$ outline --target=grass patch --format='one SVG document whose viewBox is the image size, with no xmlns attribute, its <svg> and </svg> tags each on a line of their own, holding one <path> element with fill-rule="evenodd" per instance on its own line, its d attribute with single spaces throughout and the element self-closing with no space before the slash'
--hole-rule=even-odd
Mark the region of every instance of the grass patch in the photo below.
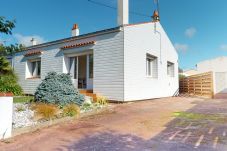
<svg viewBox="0 0 227 151">
<path fill-rule="evenodd" d="M 225 122 L 223 123 L 227 122 L 227 117 L 225 116 L 220 115 L 216 114 L 204 114 L 198 113 L 182 112 L 174 112 L 173 115 L 174 117 L 181 118 L 189 120 L 197 120 L 195 121 L 202 120 L 206 120 L 220 122 L 222 123 Z"/>
<path fill-rule="evenodd" d="M 34 100 L 34 96 L 16 96 L 13 98 L 13 102 L 16 103 L 27 103 L 33 100 Z"/>
</svg>

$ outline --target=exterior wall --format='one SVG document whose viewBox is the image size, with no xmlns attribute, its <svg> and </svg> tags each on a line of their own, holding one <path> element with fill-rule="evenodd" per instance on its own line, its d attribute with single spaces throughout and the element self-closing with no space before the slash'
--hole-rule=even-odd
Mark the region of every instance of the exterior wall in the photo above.
<svg viewBox="0 0 227 151">
<path fill-rule="evenodd" d="M 12 128 L 12 124 L 13 108 L 13 97 L 0 97 L 0 116 L 1 114 L 0 119 L 0 139 L 3 139 L 11 137 Z"/>
<path fill-rule="evenodd" d="M 114 33 L 107 35 L 105 35 L 98 37 L 97 36 L 98 40 L 94 48 L 94 74 L 93 89 L 94 93 L 96 93 L 105 96 L 109 99 L 111 100 L 122 101 L 124 100 L 124 66 L 123 41 L 123 32 L 117 32 L 119 33 Z"/>
<path fill-rule="evenodd" d="M 125 101 L 129 101 L 147 99 L 166 97 L 172 96 L 177 92 L 179 87 L 178 72 L 178 55 L 171 42 L 168 38 L 166 34 L 160 24 L 156 22 L 157 33 L 155 30 L 155 23 L 148 23 L 144 24 L 130 26 L 126 26 L 124 29 L 124 64 L 124 97 Z M 152 78 L 146 76 L 146 55 L 147 53 L 158 57 L 158 78 Z M 174 70 L 175 74 L 174 77 L 169 77 L 167 74 L 167 60 L 175 64 L 175 68 Z"/>
<path fill-rule="evenodd" d="M 227 93 L 227 72 L 215 72 L 214 75 L 214 92 L 215 94 L 220 93 Z"/>
<path fill-rule="evenodd" d="M 227 67 L 226 69 L 227 63 L 227 57 L 218 57 L 220 58 L 211 59 L 213 60 L 208 60 L 201 62 L 197 64 L 197 69 L 199 73 L 210 72 L 210 71 L 215 72 L 227 72 Z"/>
<path fill-rule="evenodd" d="M 40 48 L 38 49 L 44 52 L 39 56 L 23 57 L 26 52 L 21 52 L 16 54 L 14 58 L 14 69 L 19 79 L 19 83 L 23 89 L 25 94 L 34 94 L 37 87 L 41 82 L 42 79 L 44 79 L 48 72 L 54 71 L 58 73 L 68 73 L 69 64 L 69 60 L 67 56 L 74 55 L 82 53 L 93 52 L 94 58 L 94 69 L 93 88 L 93 92 L 107 97 L 108 99 L 113 100 L 123 101 L 123 32 L 116 32 L 94 37 L 73 41 L 61 44 Z M 37 58 L 41 56 L 41 79 L 26 79 L 26 65 L 28 60 Z M 61 47 L 67 45 L 84 42 L 85 41 L 96 41 L 96 44 L 93 46 L 88 46 L 70 49 L 63 51 L 60 50 Z"/>
<path fill-rule="evenodd" d="M 189 70 L 183 71 L 182 75 L 186 76 L 190 76 L 198 74 L 198 71 L 193 69 Z"/>
<path fill-rule="evenodd" d="M 214 74 L 214 94 L 223 93 L 227 93 L 227 67 L 226 69 L 227 63 L 227 57 L 225 56 L 221 57 L 220 57 L 213 59 L 204 61 L 197 64 L 197 71 L 200 73 L 208 72 L 212 71 Z"/>
<path fill-rule="evenodd" d="M 24 55 L 26 52 L 26 51 L 18 53 L 16 55 L 14 58 L 14 68 L 15 72 L 17 75 L 19 80 L 19 84 L 20 84 L 25 94 L 34 94 L 35 91 L 37 87 L 41 82 L 42 79 L 44 79 L 48 72 L 54 71 L 58 73 L 62 73 L 63 59 L 63 54 L 60 50 L 58 45 L 54 45 L 56 46 L 53 46 L 45 48 L 41 48 L 41 49 L 43 52 L 43 54 L 38 56 L 24 57 Z M 26 68 L 28 59 L 35 59 L 41 57 L 41 79 L 30 79 L 26 78 L 26 72 L 28 72 L 28 70 Z"/>
</svg>

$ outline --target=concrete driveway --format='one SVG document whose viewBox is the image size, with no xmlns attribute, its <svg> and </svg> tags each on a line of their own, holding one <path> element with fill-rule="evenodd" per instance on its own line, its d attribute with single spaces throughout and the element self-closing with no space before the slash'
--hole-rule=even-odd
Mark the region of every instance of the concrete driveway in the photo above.
<svg viewBox="0 0 227 151">
<path fill-rule="evenodd" d="M 77 120 L 73 122 L 60 124 L 31 133 L 18 136 L 7 142 L 0 142 L 0 151 L 195 151 L 216 151 L 227 151 L 227 100 L 206 100 L 195 98 L 178 98 L 168 98 L 124 104 L 116 104 L 109 110 L 102 113 Z"/>
</svg>

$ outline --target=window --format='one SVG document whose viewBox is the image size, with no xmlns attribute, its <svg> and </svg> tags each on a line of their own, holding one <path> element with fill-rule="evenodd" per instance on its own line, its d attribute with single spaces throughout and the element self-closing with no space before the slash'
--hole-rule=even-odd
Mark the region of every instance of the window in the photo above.
<svg viewBox="0 0 227 151">
<path fill-rule="evenodd" d="M 89 57 L 89 78 L 93 78 L 93 54 L 90 54 Z"/>
<path fill-rule="evenodd" d="M 146 75 L 150 77 L 157 78 L 158 76 L 158 63 L 157 59 L 158 61 L 157 57 L 153 56 L 149 54 L 147 54 L 146 61 Z"/>
<path fill-rule="evenodd" d="M 167 64 L 167 75 L 171 77 L 174 77 L 174 63 L 168 61 Z"/>
<path fill-rule="evenodd" d="M 28 70 L 27 74 L 26 74 L 27 76 L 25 77 L 30 78 L 40 78 L 41 76 L 41 60 L 39 59 L 35 60 L 31 60 L 27 62 Z"/>
</svg>

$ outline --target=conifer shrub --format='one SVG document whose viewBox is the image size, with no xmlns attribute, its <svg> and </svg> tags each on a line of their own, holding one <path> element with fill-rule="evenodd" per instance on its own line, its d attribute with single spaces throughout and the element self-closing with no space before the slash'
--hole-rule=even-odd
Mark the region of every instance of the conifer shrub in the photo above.
<svg viewBox="0 0 227 151">
<path fill-rule="evenodd" d="M 77 91 L 73 85 L 70 75 L 66 74 L 58 74 L 55 72 L 51 72 L 47 74 L 47 76 L 42 81 L 42 83 L 38 86 L 36 91 L 35 94 L 35 101 L 38 102 L 54 104 L 56 104 L 63 107 L 65 105 L 74 103 L 80 106 L 81 106 L 84 101 L 85 100 L 83 95 L 79 94 L 78 89 Z"/>
<path fill-rule="evenodd" d="M 0 56 L 0 92 L 6 93 L 10 92 L 14 94 L 15 95 L 21 95 L 22 93 L 22 89 L 17 82 L 18 80 L 17 76 L 16 75 L 13 71 L 10 64 L 6 58 L 2 56 Z"/>
</svg>

